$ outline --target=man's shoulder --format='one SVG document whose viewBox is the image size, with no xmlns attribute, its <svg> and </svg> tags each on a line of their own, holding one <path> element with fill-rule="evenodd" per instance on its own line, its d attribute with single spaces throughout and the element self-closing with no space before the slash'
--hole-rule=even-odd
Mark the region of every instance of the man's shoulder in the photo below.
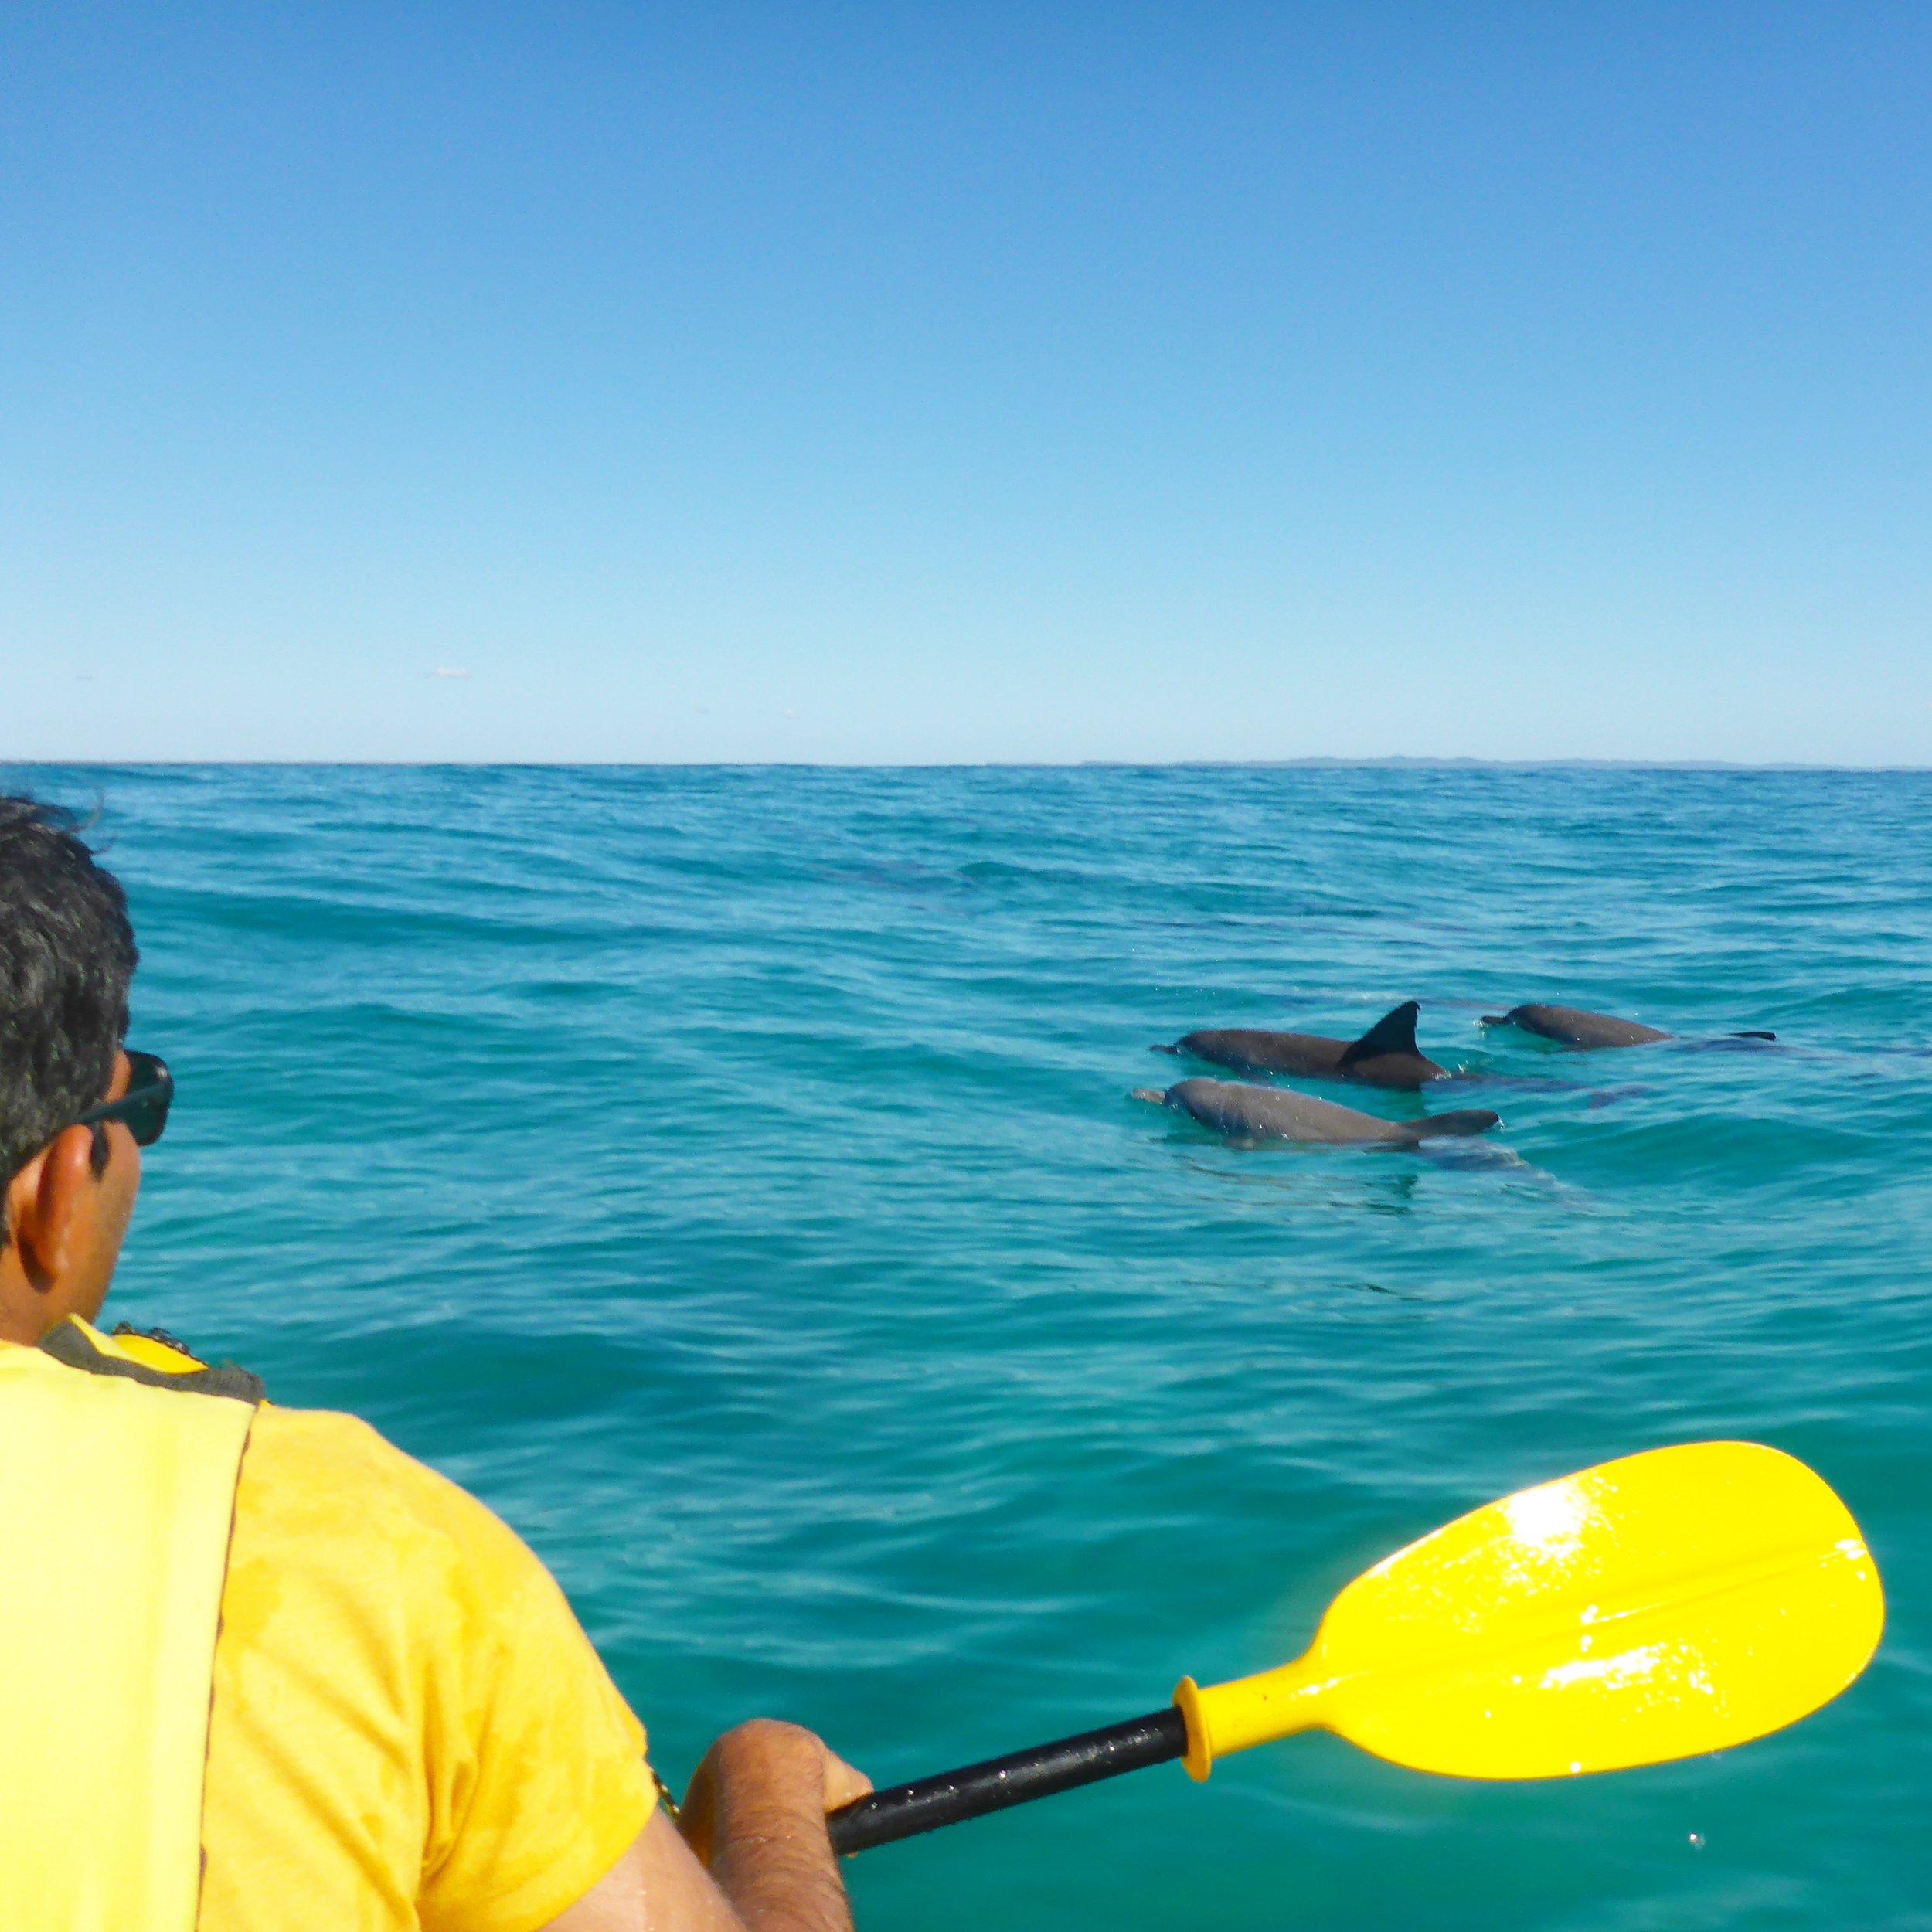
<svg viewBox="0 0 1932 1932">
<path fill-rule="evenodd" d="M 266 1402 L 259 1409 L 250 1436 L 249 1456 L 272 1461 L 283 1478 L 325 1485 L 362 1481 L 431 1494 L 456 1487 L 391 1442 L 359 1416 L 335 1410 L 289 1407 Z"/>
<path fill-rule="evenodd" d="M 485 1505 L 350 1414 L 264 1406 L 257 1412 L 243 1461 L 216 1658 L 207 1777 L 206 1924 L 253 1924 L 300 1869 L 304 1926 L 403 1923 L 373 1914 L 374 1898 L 418 1903 L 408 1923 L 446 1926 L 544 1923 L 590 1889 L 640 1830 L 653 1802 L 642 1733 L 543 1565 Z"/>
<path fill-rule="evenodd" d="M 444 1589 L 466 1579 L 491 1595 L 522 1587 L 542 1570 L 534 1556 L 498 1516 L 461 1486 L 401 1450 L 362 1419 L 345 1413 L 264 1405 L 257 1413 L 243 1460 L 236 1505 L 236 1553 L 267 1556 L 279 1564 L 349 1566 L 347 1577 L 374 1581 L 373 1571 L 400 1582 L 404 1572 L 429 1570 Z"/>
</svg>

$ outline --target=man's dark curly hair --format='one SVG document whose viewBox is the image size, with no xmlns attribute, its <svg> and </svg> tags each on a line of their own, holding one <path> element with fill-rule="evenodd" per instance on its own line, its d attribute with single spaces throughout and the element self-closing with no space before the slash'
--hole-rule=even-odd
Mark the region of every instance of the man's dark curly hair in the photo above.
<svg viewBox="0 0 1932 1932">
<path fill-rule="evenodd" d="M 73 815 L 27 798 L 0 794 L 0 1184 L 4 1184 L 79 1114 L 104 1097 L 113 1077 L 115 1055 L 127 1029 L 128 989 L 138 954 L 122 886 L 94 860 Z"/>
</svg>

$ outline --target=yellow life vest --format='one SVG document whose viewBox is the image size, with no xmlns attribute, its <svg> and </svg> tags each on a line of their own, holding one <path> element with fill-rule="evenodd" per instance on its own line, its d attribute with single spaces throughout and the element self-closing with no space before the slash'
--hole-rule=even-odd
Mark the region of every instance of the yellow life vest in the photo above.
<svg viewBox="0 0 1932 1932">
<path fill-rule="evenodd" d="M 9 1932 L 194 1932 L 200 1887 L 202 1803 L 215 1645 L 239 1469 L 260 1386 L 242 1371 L 204 1369 L 191 1358 L 145 1338 L 109 1338 L 74 1321 L 36 1348 L 0 1345 L 0 1924 Z"/>
</svg>

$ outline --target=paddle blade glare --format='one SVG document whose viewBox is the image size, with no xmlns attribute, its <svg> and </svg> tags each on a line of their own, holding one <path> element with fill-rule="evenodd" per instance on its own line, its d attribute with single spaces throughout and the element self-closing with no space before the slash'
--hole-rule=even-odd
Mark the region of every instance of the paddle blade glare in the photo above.
<svg viewBox="0 0 1932 1932">
<path fill-rule="evenodd" d="M 1829 1486 L 1800 1461 L 1760 1444 L 1714 1441 L 1659 1449 L 1609 1462 L 1485 1505 L 1396 1553 L 1355 1580 L 1334 1600 L 1308 1653 L 1281 1668 L 1205 1689 L 1184 1679 L 1175 1696 L 1189 1721 L 1188 1770 L 1204 1778 L 1214 1757 L 1313 1726 L 1329 1729 L 1383 1758 L 1419 1770 L 1474 1778 L 1536 1778 L 1617 1769 L 1716 1750 L 1781 1729 L 1827 1702 L 1857 1678 L 1879 1641 L 1885 1616 L 1880 1580 L 1855 1522 Z"/>
</svg>

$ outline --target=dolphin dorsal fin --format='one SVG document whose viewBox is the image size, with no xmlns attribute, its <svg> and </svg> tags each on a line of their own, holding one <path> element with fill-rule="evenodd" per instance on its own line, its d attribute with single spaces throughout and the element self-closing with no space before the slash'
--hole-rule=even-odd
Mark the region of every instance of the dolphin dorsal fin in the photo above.
<svg viewBox="0 0 1932 1932">
<path fill-rule="evenodd" d="M 1364 1060 L 1392 1054 L 1419 1055 L 1415 1032 L 1420 1003 L 1411 999 L 1393 1009 L 1344 1050 L 1340 1063 L 1345 1066 Z"/>
</svg>

